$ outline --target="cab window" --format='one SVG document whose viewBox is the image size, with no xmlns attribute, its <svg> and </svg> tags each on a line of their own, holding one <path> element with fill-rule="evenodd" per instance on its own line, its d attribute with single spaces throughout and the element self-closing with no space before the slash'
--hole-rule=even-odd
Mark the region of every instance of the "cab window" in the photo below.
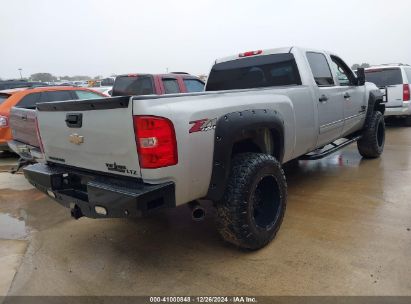
<svg viewBox="0 0 411 304">
<path fill-rule="evenodd" d="M 308 61 L 315 81 L 318 86 L 333 86 L 334 82 L 332 74 L 328 63 L 326 58 L 324 54 L 320 53 L 312 52 L 307 52 L 306 56 Z"/>
</svg>

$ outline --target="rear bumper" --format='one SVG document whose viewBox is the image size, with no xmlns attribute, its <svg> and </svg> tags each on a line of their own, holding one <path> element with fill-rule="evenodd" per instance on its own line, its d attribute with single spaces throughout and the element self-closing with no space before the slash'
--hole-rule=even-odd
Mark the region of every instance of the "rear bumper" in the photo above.
<svg viewBox="0 0 411 304">
<path fill-rule="evenodd" d="M 47 194 L 63 206 L 72 210 L 72 215 L 77 218 L 83 216 L 94 218 L 108 218 L 137 217 L 146 216 L 156 210 L 175 207 L 175 186 L 173 182 L 168 182 L 154 185 L 144 183 L 138 180 L 119 177 L 114 177 L 75 169 L 52 165 L 39 164 L 35 164 L 23 168 L 24 174 L 28 181 L 41 191 Z M 106 214 L 102 213 L 101 210 L 105 210 Z"/>
<path fill-rule="evenodd" d="M 406 116 L 411 115 L 411 106 L 409 102 L 405 102 L 404 101 L 403 106 L 395 107 L 387 107 L 386 105 L 385 114 L 383 115 L 388 116 Z"/>
<path fill-rule="evenodd" d="M 38 147 L 31 146 L 21 142 L 13 140 L 9 141 L 8 140 L 8 145 L 12 151 L 16 153 L 25 160 L 30 161 L 41 162 L 45 163 L 44 155 Z"/>
</svg>

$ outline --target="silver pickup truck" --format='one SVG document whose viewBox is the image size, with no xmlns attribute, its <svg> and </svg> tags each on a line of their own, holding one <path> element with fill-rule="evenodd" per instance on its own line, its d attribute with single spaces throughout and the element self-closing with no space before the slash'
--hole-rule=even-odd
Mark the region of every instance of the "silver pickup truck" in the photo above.
<svg viewBox="0 0 411 304">
<path fill-rule="evenodd" d="M 94 218 L 145 216 L 157 210 L 189 203 L 195 217 L 204 216 L 198 200 L 210 200 L 215 203 L 220 232 L 224 239 L 242 248 L 257 249 L 266 245 L 274 238 L 283 220 L 287 198 L 287 184 L 281 165 L 295 159 L 319 159 L 357 140 L 359 153 L 365 158 L 376 158 L 382 153 L 385 139 L 384 106 L 382 94 L 374 84 L 365 82 L 364 69 L 359 69 L 356 76 L 342 59 L 334 54 L 316 50 L 288 47 L 276 49 L 252 51 L 216 60 L 212 67 L 206 86 L 206 92 L 163 96 L 140 96 L 118 97 L 102 100 L 67 101 L 39 104 L 37 110 L 39 132 L 47 164 L 36 164 L 24 168 L 25 176 L 32 184 L 64 206 L 71 209 L 72 216 L 76 218 L 83 216 Z"/>
</svg>

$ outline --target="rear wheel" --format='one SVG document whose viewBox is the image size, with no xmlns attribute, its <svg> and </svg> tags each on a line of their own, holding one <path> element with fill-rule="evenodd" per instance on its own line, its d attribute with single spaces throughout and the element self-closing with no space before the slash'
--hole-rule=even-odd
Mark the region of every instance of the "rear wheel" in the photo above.
<svg viewBox="0 0 411 304">
<path fill-rule="evenodd" d="M 372 113 L 372 115 L 369 120 L 365 129 L 363 132 L 362 137 L 358 140 L 357 145 L 360 154 L 365 158 L 375 158 L 379 157 L 382 153 L 384 148 L 385 138 L 385 128 L 384 117 L 382 113 L 378 111 Z"/>
<path fill-rule="evenodd" d="M 265 246 L 274 238 L 281 225 L 284 215 L 286 207 L 287 191 L 287 186 L 284 174 L 280 164 L 273 156 L 264 154 L 254 153 L 243 153 L 235 156 L 232 161 L 232 166 L 227 186 L 222 201 L 217 203 L 217 209 L 220 233 L 225 240 L 242 248 L 255 250 Z"/>
</svg>

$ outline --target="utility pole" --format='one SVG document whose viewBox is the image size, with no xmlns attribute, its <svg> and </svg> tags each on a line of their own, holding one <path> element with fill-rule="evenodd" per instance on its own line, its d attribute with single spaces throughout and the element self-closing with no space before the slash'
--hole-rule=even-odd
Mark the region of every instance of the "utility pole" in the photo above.
<svg viewBox="0 0 411 304">
<path fill-rule="evenodd" d="M 22 68 L 17 69 L 19 70 L 21 81 L 23 79 L 22 76 Z"/>
</svg>

